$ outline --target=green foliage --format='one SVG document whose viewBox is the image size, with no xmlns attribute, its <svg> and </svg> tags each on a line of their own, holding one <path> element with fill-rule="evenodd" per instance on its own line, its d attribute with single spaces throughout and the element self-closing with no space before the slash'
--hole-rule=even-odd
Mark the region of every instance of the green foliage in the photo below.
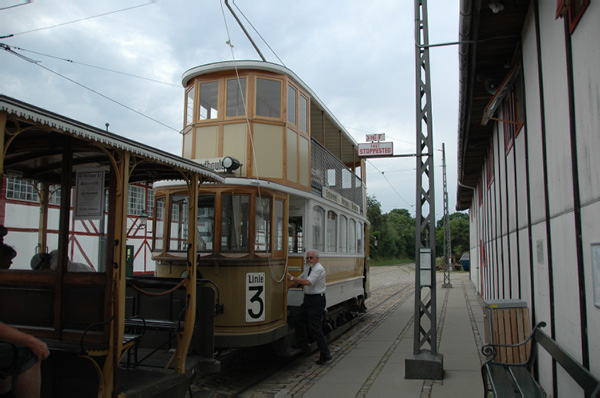
<svg viewBox="0 0 600 398">
<path fill-rule="evenodd" d="M 416 221 L 407 209 L 394 209 L 382 215 L 381 204 L 375 197 L 367 196 L 367 216 L 370 223 L 369 241 L 371 262 L 372 265 L 395 264 L 405 258 L 409 262 L 414 262 L 415 256 L 415 227 Z M 449 215 L 451 249 L 455 262 L 469 247 L 469 216 L 465 213 L 457 212 Z M 443 258 L 444 227 L 443 219 L 437 221 L 436 232 L 436 255 Z M 373 264 L 374 260 L 378 264 Z"/>
</svg>

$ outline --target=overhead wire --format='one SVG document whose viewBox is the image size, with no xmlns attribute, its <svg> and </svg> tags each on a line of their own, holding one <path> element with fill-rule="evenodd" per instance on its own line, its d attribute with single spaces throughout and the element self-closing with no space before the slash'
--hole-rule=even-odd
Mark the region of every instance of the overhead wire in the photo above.
<svg viewBox="0 0 600 398">
<path fill-rule="evenodd" d="M 31 4 L 33 0 L 27 0 L 19 4 L 10 5 L 5 7 L 0 7 L 0 11 L 6 10 L 7 9 L 19 7 L 24 5 Z"/>
<path fill-rule="evenodd" d="M 75 61 L 74 60 L 51 55 L 42 53 L 35 51 L 26 49 L 16 46 L 9 46 L 13 49 L 31 53 L 34 54 L 43 56 L 54 59 L 60 60 L 68 63 L 80 65 L 101 70 L 107 71 L 113 73 L 140 79 L 153 82 L 180 88 L 182 86 L 171 83 L 158 80 L 137 75 L 119 71 L 103 67 Z"/>
<path fill-rule="evenodd" d="M 50 29 L 88 20 L 97 18 L 126 11 L 142 7 L 155 3 L 155 0 L 152 0 L 146 3 L 134 6 L 112 11 L 100 14 L 66 22 L 50 26 L 39 28 L 29 30 L 8 35 L 7 37 L 12 37 L 39 31 L 44 30 Z"/>
<path fill-rule="evenodd" d="M 377 168 L 373 163 L 373 162 L 368 159 L 367 160 L 383 177 L 391 188 L 396 194 L 399 198 L 403 200 L 408 206 L 413 207 L 414 207 L 414 204 L 410 204 L 396 189 L 385 175 L 385 172 L 382 171 Z"/>
<path fill-rule="evenodd" d="M 4 48 L 8 52 L 51 73 L 52 73 L 81 87 L 98 95 L 106 99 L 131 111 L 139 115 L 157 123 L 165 127 L 175 131 L 179 133 L 181 131 L 174 128 L 162 122 L 132 108 L 85 85 L 76 81 L 57 72 L 41 64 L 41 62 L 34 60 L 16 52 L 9 46 L 0 42 L 0 48 Z"/>
</svg>

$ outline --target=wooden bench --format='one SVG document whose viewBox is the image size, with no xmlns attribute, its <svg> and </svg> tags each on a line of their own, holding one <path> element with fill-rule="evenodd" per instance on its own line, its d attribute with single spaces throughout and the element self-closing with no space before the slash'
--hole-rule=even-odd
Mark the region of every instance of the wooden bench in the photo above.
<svg viewBox="0 0 600 398">
<path fill-rule="evenodd" d="M 533 367 L 536 359 L 537 345 L 543 347 L 579 385 L 583 389 L 587 396 L 599 397 L 600 391 L 600 382 L 585 368 L 565 351 L 540 328 L 547 326 L 545 322 L 540 322 L 535 327 L 527 339 L 517 344 L 488 344 L 482 347 L 482 351 L 485 356 L 492 356 L 483 364 L 481 369 L 484 387 L 484 398 L 491 394 L 495 397 L 546 397 L 545 393 L 533 376 Z M 495 360 L 499 349 L 507 348 L 520 349 L 525 347 L 528 353 L 528 359 L 520 363 L 508 363 Z"/>
</svg>

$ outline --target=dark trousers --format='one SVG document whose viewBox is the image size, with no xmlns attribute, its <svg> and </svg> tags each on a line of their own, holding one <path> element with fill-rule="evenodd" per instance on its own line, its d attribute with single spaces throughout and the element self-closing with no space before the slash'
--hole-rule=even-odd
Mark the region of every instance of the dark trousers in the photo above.
<svg viewBox="0 0 600 398">
<path fill-rule="evenodd" d="M 326 304 L 326 300 L 325 295 L 305 295 L 304 300 L 297 315 L 295 326 L 297 342 L 299 346 L 308 346 L 307 326 L 309 327 L 316 341 L 322 356 L 329 356 L 330 354 L 326 340 L 323 332 L 322 323 L 322 317 Z"/>
</svg>

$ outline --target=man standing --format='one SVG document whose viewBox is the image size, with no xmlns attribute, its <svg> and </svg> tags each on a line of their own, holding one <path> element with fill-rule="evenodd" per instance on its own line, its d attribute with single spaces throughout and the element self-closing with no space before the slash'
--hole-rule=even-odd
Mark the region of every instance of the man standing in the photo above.
<svg viewBox="0 0 600 398">
<path fill-rule="evenodd" d="M 322 316 L 325 309 L 326 303 L 325 291 L 326 287 L 326 271 L 319 261 L 319 254 L 316 250 L 312 250 L 307 253 L 306 258 L 307 266 L 298 278 L 294 278 L 291 274 L 287 273 L 287 278 L 289 282 L 288 287 L 295 285 L 295 284 L 302 285 L 304 294 L 304 300 L 297 315 L 296 326 L 295 324 L 297 343 L 297 348 L 308 349 L 308 342 L 306 326 L 309 325 L 317 343 L 320 353 L 320 358 L 316 363 L 321 365 L 332 359 L 322 328 Z"/>
</svg>

